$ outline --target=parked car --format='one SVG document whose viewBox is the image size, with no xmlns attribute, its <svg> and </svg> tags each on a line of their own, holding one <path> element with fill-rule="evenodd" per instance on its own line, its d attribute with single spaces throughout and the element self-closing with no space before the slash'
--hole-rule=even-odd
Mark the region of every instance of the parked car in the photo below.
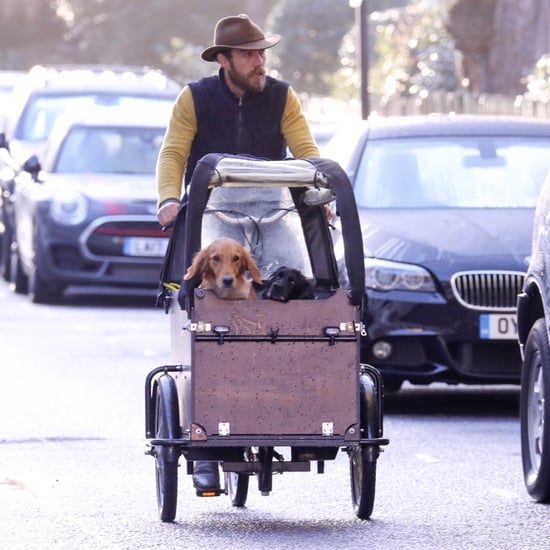
<svg viewBox="0 0 550 550">
<path fill-rule="evenodd" d="M 518 338 L 523 360 L 520 399 L 520 420 L 522 460 L 524 480 L 527 491 L 536 501 L 550 503 L 550 341 L 549 336 L 550 314 L 550 242 L 548 238 L 550 230 L 550 171 L 544 184 L 537 207 L 534 221 L 531 259 L 522 292 L 518 298 L 517 320 L 518 326 Z"/>
<path fill-rule="evenodd" d="M 11 287 L 18 293 L 28 292 L 33 302 L 54 302 L 61 299 L 63 291 L 70 285 L 88 285 L 124 288 L 156 288 L 169 236 L 162 230 L 156 218 L 156 189 L 154 175 L 157 156 L 165 131 L 165 123 L 140 118 L 139 114 L 118 113 L 110 108 L 104 115 L 93 112 L 80 119 L 62 117 L 56 122 L 40 161 L 32 156 L 25 164 L 25 171 L 16 176 L 14 193 L 15 235 L 11 250 Z"/>
<path fill-rule="evenodd" d="M 60 114 L 87 112 L 96 106 L 126 108 L 135 113 L 156 111 L 159 121 L 167 123 L 173 103 L 182 87 L 159 71 L 140 67 L 110 66 L 59 65 L 53 66 L 35 66 L 16 84 L 10 97 L 7 117 L 0 138 L 0 274 L 8 281 L 10 273 L 10 249 L 13 239 L 14 226 L 13 213 L 13 188 L 15 175 L 21 168 L 22 163 L 33 154 L 40 154 L 55 121 Z"/>
<path fill-rule="evenodd" d="M 352 181 L 362 225 L 368 300 L 364 321 L 367 333 L 361 352 L 363 362 L 372 364 L 382 372 L 387 390 L 398 390 L 404 380 L 420 384 L 435 382 L 480 384 L 519 383 L 521 367 L 516 328 L 516 298 L 522 287 L 528 262 L 534 210 L 544 177 L 550 165 L 550 121 L 518 118 L 465 115 L 427 115 L 417 117 L 375 118 L 347 127 L 335 135 L 324 151 L 326 157 L 339 161 Z"/>
</svg>

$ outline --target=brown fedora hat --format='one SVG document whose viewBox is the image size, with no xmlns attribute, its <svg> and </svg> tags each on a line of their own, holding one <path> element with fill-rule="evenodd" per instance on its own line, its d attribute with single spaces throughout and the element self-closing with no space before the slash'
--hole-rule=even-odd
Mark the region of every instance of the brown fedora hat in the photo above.
<svg viewBox="0 0 550 550">
<path fill-rule="evenodd" d="M 249 50 L 264 49 L 274 46 L 280 41 L 281 37 L 278 35 L 265 36 L 261 28 L 257 25 L 245 14 L 239 14 L 241 15 L 225 17 L 217 22 L 214 32 L 214 44 L 202 52 L 201 57 L 207 61 L 216 61 L 216 57 L 217 53 L 223 50 L 232 48 Z"/>
</svg>

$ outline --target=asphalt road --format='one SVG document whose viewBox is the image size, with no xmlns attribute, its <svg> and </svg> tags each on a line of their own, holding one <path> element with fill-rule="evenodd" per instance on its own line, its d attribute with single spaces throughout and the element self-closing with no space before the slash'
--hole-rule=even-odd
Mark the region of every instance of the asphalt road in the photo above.
<svg viewBox="0 0 550 550">
<path fill-rule="evenodd" d="M 26 297 L 13 295 L 2 281 L 0 293 L 0 549 L 196 549 L 200 548 L 261 549 L 329 549 L 338 548 L 401 549 L 543 549 L 550 545 L 550 507 L 534 504 L 524 490 L 519 446 L 518 389 L 512 386 L 450 388 L 440 385 L 423 388 L 408 386 L 385 402 L 385 434 L 391 441 L 378 460 L 377 496 L 371 521 L 358 521 L 352 511 L 347 457 L 342 452 L 335 461 L 326 462 L 326 473 L 287 473 L 274 477 L 271 496 L 261 496 L 252 480 L 246 509 L 232 508 L 227 497 L 200 499 L 194 495 L 190 479 L 182 469 L 176 522 L 163 525 L 157 518 L 153 459 L 143 453 L 143 381 L 150 368 L 169 363 L 169 321 L 162 311 L 152 307 L 152 296 L 119 298 L 74 295 L 59 306 L 33 306 Z"/>
</svg>

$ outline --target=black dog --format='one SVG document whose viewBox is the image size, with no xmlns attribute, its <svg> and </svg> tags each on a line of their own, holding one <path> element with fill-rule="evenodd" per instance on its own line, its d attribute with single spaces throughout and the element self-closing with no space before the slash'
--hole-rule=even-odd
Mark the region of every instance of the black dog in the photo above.
<svg viewBox="0 0 550 550">
<path fill-rule="evenodd" d="M 313 289 L 311 284 L 299 270 L 284 266 L 277 269 L 269 278 L 263 292 L 263 298 L 286 302 L 293 299 L 314 299 Z"/>
</svg>

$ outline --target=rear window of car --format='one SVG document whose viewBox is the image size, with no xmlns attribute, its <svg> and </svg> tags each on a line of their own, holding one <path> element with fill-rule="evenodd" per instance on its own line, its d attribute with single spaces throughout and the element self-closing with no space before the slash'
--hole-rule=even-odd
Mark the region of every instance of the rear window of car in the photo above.
<svg viewBox="0 0 550 550">
<path fill-rule="evenodd" d="M 476 208 L 535 207 L 545 175 L 550 167 L 550 138 L 485 136 L 469 137 L 436 137 L 378 140 L 369 141 L 363 153 L 355 180 L 355 192 L 359 206 L 377 208 L 426 208 L 433 207 Z"/>
</svg>

